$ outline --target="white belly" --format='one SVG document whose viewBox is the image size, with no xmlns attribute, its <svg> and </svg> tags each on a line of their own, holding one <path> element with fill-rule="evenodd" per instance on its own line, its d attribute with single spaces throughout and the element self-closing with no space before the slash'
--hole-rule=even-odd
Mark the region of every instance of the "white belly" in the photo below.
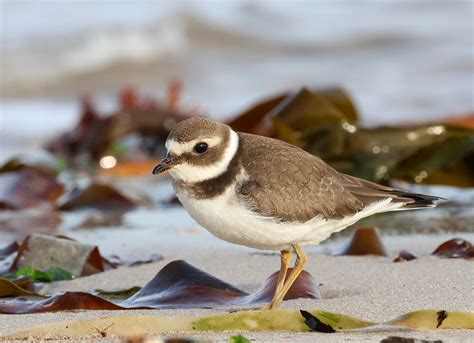
<svg viewBox="0 0 474 343">
<path fill-rule="evenodd" d="M 178 191 L 177 195 L 180 201 L 191 216 L 201 225 L 214 235 L 221 239 L 233 243 L 259 249 L 280 250 L 290 248 L 293 243 L 304 245 L 317 244 L 326 239 L 333 233 L 341 230 L 361 219 L 375 213 L 386 211 L 394 207 L 389 198 L 369 206 L 355 216 L 345 218 L 341 220 L 325 220 L 319 217 L 314 218 L 304 223 L 283 223 L 257 214 L 244 206 L 236 196 L 233 187 L 220 196 L 209 200 L 207 199 L 202 200 L 191 198 L 184 192 Z"/>
</svg>

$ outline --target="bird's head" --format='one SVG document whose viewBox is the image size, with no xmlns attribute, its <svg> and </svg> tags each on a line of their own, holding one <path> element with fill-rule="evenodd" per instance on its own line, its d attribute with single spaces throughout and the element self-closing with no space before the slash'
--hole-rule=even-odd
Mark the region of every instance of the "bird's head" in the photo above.
<svg viewBox="0 0 474 343">
<path fill-rule="evenodd" d="M 158 174 L 168 170 L 173 178 L 178 181 L 191 183 L 204 181 L 218 176 L 227 170 L 228 165 L 236 153 L 238 148 L 239 140 L 238 135 L 227 125 L 208 119 L 198 117 L 194 117 L 177 123 L 170 133 L 166 141 L 167 155 L 153 170 L 153 174 Z"/>
</svg>

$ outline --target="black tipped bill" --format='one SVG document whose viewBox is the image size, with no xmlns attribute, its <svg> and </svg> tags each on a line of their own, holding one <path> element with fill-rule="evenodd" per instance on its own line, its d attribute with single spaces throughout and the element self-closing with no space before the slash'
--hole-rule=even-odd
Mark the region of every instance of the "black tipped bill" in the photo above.
<svg viewBox="0 0 474 343">
<path fill-rule="evenodd" d="M 176 164 L 172 157 L 169 155 L 167 155 L 153 170 L 152 174 L 155 175 L 159 174 L 171 168 Z"/>
</svg>

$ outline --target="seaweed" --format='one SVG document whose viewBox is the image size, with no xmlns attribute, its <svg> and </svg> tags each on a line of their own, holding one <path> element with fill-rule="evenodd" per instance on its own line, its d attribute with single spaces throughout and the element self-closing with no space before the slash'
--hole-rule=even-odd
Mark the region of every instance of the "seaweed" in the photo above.
<svg viewBox="0 0 474 343">
<path fill-rule="evenodd" d="M 126 290 L 125 294 L 134 293 L 126 299 L 116 302 L 111 301 L 117 299 L 117 293 L 97 292 L 99 296 L 83 292 L 68 292 L 50 297 L 40 301 L 19 301 L 15 299 L 0 303 L 0 313 L 13 313 L 17 314 L 75 310 L 113 310 L 163 308 L 213 308 L 223 306 L 237 306 L 261 304 L 271 302 L 276 286 L 279 271 L 267 278 L 256 292 L 250 294 L 231 285 L 183 261 L 173 261 L 168 264 L 151 280 L 141 289 Z M 309 298 L 320 298 L 319 290 L 315 281 L 309 273 L 303 271 L 284 299 Z M 3 290 L 0 282 L 0 295 Z M 107 296 L 108 300 L 100 296 Z"/>
</svg>

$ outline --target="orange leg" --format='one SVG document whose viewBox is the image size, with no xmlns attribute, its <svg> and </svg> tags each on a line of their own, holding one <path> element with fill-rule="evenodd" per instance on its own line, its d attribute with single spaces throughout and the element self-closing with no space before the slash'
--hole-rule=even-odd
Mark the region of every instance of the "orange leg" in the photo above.
<svg viewBox="0 0 474 343">
<path fill-rule="evenodd" d="M 281 253 L 281 265 L 276 288 L 274 292 L 274 295 L 271 303 L 265 305 L 261 308 L 259 309 L 263 310 L 267 310 L 271 308 L 271 305 L 275 300 L 277 296 L 281 291 L 284 285 L 289 265 L 291 261 L 291 251 L 287 250 L 282 250 Z"/>
<path fill-rule="evenodd" d="M 282 250 L 281 253 L 281 267 L 278 279 L 277 284 L 272 302 L 274 301 L 278 293 L 280 293 L 283 288 L 285 281 L 288 269 L 291 259 L 291 252 L 287 250 Z"/>
<path fill-rule="evenodd" d="M 281 288 L 279 292 L 278 291 L 279 287 L 278 286 L 274 297 L 270 305 L 270 309 L 276 309 L 279 307 L 287 293 L 293 284 L 299 276 L 304 269 L 307 263 L 308 259 L 307 255 L 304 252 L 300 247 L 300 246 L 296 244 L 291 244 L 297 256 L 294 267 L 288 278 Z M 282 252 L 282 269 L 283 267 L 283 250 Z M 285 277 L 282 278 L 285 280 Z"/>
</svg>

